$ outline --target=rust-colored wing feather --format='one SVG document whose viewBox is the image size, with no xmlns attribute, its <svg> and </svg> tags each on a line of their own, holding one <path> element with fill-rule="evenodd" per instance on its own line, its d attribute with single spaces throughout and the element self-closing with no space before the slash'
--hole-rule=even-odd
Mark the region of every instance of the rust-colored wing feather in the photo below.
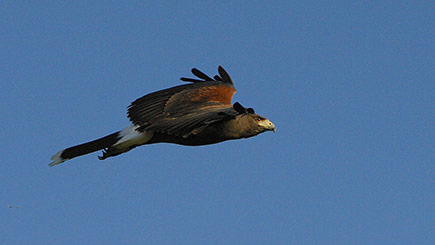
<svg viewBox="0 0 435 245">
<path fill-rule="evenodd" d="M 186 137 L 193 133 L 198 133 L 209 124 L 228 119 L 228 116 L 232 116 L 237 112 L 232 108 L 231 101 L 233 96 L 236 91 L 230 77 L 222 67 L 218 69 L 220 76 L 215 76 L 215 80 L 196 69 L 192 69 L 192 73 L 203 80 L 187 78 L 182 78 L 183 81 L 192 82 L 191 84 L 177 86 L 146 95 L 138 99 L 131 104 L 128 109 L 128 116 L 133 123 L 140 126 L 139 130 L 143 131 L 146 130 L 157 132 L 167 133 L 173 135 L 180 135 Z"/>
</svg>

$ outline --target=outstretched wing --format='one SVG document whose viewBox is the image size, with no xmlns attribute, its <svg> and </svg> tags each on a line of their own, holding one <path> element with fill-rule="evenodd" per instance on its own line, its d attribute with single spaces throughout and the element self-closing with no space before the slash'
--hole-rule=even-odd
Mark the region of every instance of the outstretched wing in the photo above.
<svg viewBox="0 0 435 245">
<path fill-rule="evenodd" d="M 155 132 L 160 132 L 187 137 L 192 133 L 197 134 L 208 125 L 213 123 L 233 117 L 236 112 L 231 105 L 231 101 L 233 96 L 236 91 L 231 78 L 225 70 L 219 66 L 218 70 L 220 76 L 215 76 L 213 79 L 196 69 L 192 69 L 192 74 L 203 80 L 188 78 L 181 78 L 182 81 L 193 82 L 190 84 L 177 86 L 146 95 L 138 99 L 131 104 L 128 109 L 128 116 L 133 123 L 138 126 L 141 131 L 147 130 Z"/>
<path fill-rule="evenodd" d="M 195 135 L 198 134 L 208 126 L 215 123 L 222 121 L 228 120 L 234 118 L 239 113 L 230 106 L 229 107 L 215 106 L 209 106 L 211 107 L 202 108 L 194 112 L 177 117 L 167 117 L 161 118 L 147 127 L 146 126 L 146 130 L 154 132 L 159 132 L 171 135 L 177 136 L 181 136 L 186 138 L 193 134 Z"/>
</svg>

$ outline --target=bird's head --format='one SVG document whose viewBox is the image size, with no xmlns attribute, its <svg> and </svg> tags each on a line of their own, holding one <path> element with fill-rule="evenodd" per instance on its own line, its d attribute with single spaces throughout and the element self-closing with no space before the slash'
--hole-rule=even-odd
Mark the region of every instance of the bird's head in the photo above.
<svg viewBox="0 0 435 245">
<path fill-rule="evenodd" d="M 241 114 L 238 115 L 239 119 L 238 121 L 240 122 L 242 127 L 246 129 L 247 137 L 255 136 L 256 135 L 262 133 L 266 131 L 271 131 L 276 132 L 276 126 L 268 119 L 260 115 L 256 114 L 254 110 L 251 108 L 247 108 L 243 107 L 240 103 L 236 102 L 233 106 L 233 108 Z"/>
<path fill-rule="evenodd" d="M 262 132 L 267 131 L 271 131 L 276 132 L 276 126 L 268 119 L 260 115 L 253 113 L 255 114 L 248 114 L 248 116 L 249 120 L 254 121 L 251 123 L 257 125 L 260 131 Z"/>
</svg>

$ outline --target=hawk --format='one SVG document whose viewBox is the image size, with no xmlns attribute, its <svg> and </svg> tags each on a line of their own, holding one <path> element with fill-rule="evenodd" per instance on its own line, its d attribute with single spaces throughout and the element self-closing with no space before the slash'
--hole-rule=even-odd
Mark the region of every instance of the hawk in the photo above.
<svg viewBox="0 0 435 245">
<path fill-rule="evenodd" d="M 255 113 L 252 108 L 246 108 L 237 102 L 232 105 L 232 98 L 236 91 L 233 81 L 227 72 L 219 65 L 218 74 L 212 78 L 193 67 L 192 72 L 198 79 L 181 77 L 181 80 L 189 83 L 154 92 L 137 99 L 128 108 L 128 117 L 133 124 L 121 130 L 96 140 L 70 147 L 60 151 L 51 157 L 52 162 L 48 166 L 53 166 L 76 157 L 88 154 L 96 151 L 103 150 L 103 154 L 98 159 L 103 160 L 127 152 L 138 146 L 157 143 L 172 143 L 190 146 L 208 145 L 224 141 L 252 137 L 267 131 L 276 131 L 275 125 L 266 118 Z"/>
</svg>

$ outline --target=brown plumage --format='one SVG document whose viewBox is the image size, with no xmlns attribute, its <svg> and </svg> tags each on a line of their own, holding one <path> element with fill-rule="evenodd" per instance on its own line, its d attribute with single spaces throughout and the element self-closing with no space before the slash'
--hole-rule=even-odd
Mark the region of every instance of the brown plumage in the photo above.
<svg viewBox="0 0 435 245">
<path fill-rule="evenodd" d="M 276 131 L 275 125 L 267 119 L 256 114 L 252 108 L 245 108 L 237 102 L 233 105 L 231 103 L 235 90 L 233 81 L 225 70 L 219 65 L 218 70 L 219 74 L 212 78 L 194 68 L 191 72 L 200 79 L 186 78 L 180 79 L 191 84 L 181 85 L 148 94 L 134 101 L 128 108 L 128 116 L 133 124 L 120 131 L 90 142 L 67 148 L 59 152 L 52 157 L 53 162 L 48 165 L 53 166 L 73 158 L 103 149 L 103 155 L 99 159 L 115 156 L 128 151 L 140 145 L 158 143 L 171 143 L 194 146 L 212 144 L 228 140 L 252 137 L 266 131 Z"/>
</svg>

